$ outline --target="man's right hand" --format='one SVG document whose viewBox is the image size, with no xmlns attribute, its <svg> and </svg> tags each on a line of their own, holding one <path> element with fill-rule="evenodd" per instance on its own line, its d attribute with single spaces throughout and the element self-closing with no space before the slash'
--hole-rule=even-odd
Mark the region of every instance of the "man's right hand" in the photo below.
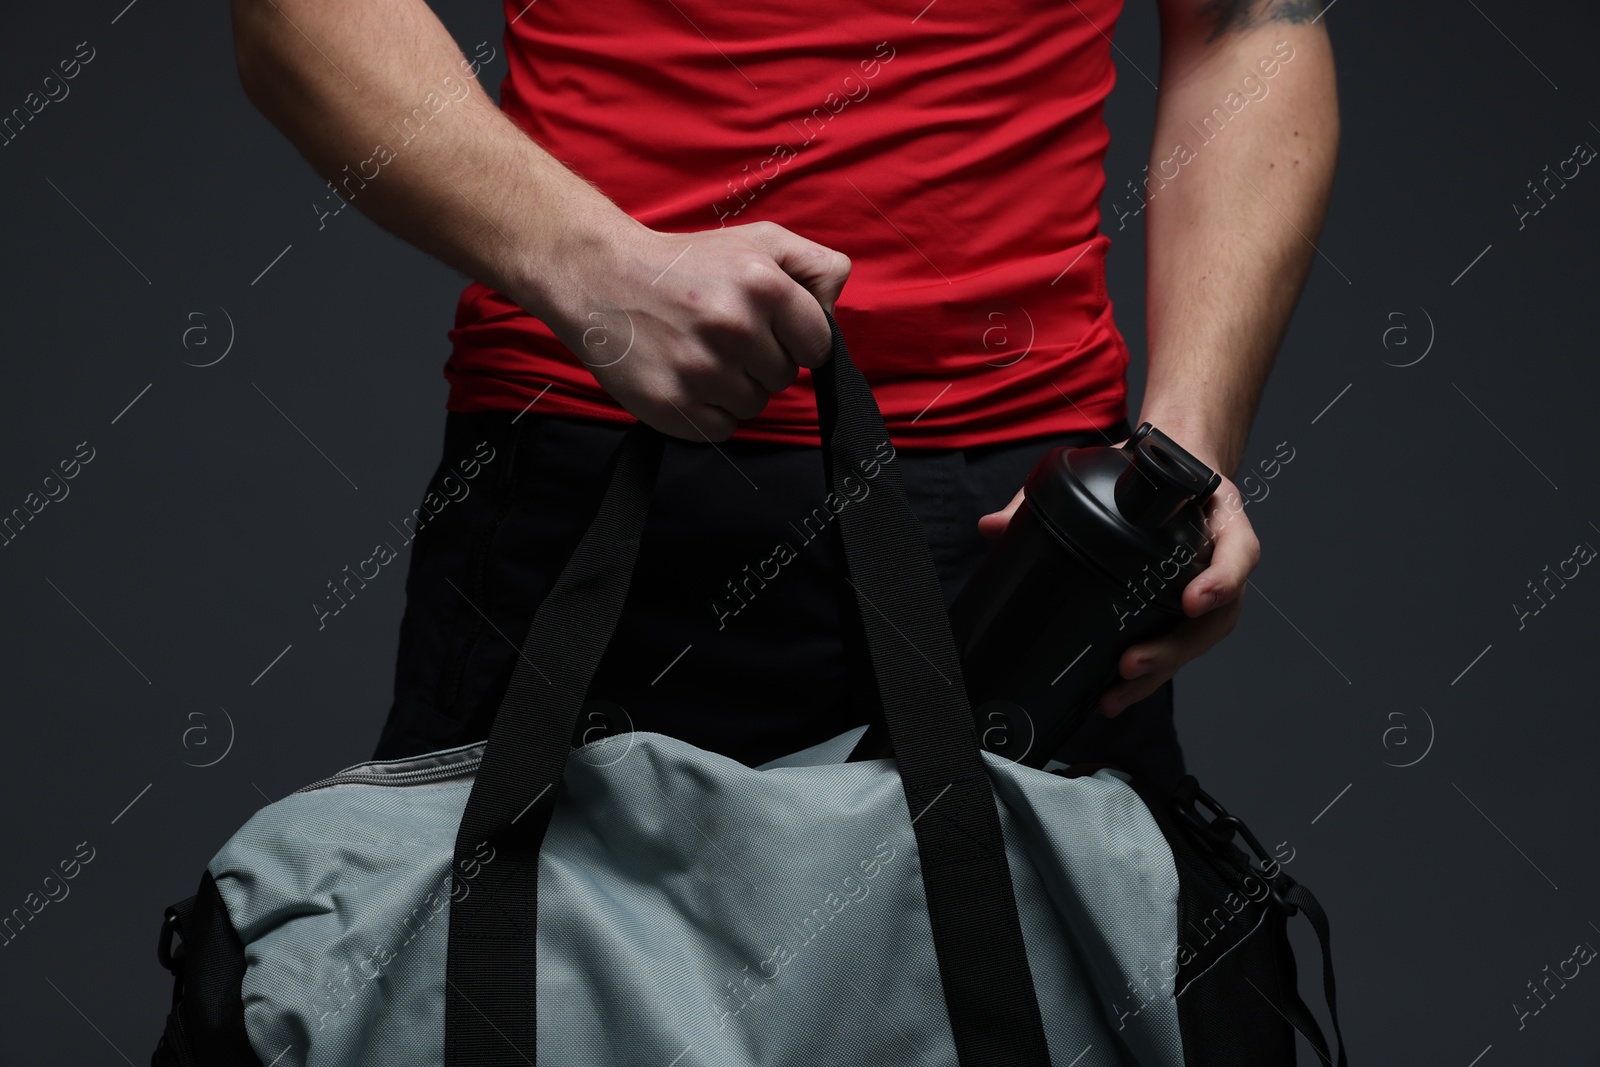
<svg viewBox="0 0 1600 1067">
<path fill-rule="evenodd" d="M 468 72 L 477 73 L 425 0 L 231 0 L 240 83 L 251 100 L 358 210 L 399 237 L 506 296 L 545 322 L 627 412 L 665 433 L 694 441 L 723 440 L 798 376 L 798 368 L 820 366 L 832 351 L 826 318 L 850 271 L 849 259 L 768 221 L 684 234 L 658 233 L 638 222 L 513 124 Z M 413 145 L 409 137 L 370 180 L 353 178 L 378 141 L 392 139 L 393 115 L 406 113 L 434 86 L 451 101 Z"/>
<path fill-rule="evenodd" d="M 768 221 L 691 233 L 660 233 L 626 218 L 565 260 L 560 293 L 546 293 L 542 318 L 561 341 L 582 360 L 598 382 L 626 411 L 664 433 L 696 442 L 727 440 L 739 421 L 759 415 L 771 397 L 796 381 L 799 367 L 818 368 L 831 355 L 831 331 L 823 311 L 831 310 L 850 273 L 849 258 Z"/>
</svg>

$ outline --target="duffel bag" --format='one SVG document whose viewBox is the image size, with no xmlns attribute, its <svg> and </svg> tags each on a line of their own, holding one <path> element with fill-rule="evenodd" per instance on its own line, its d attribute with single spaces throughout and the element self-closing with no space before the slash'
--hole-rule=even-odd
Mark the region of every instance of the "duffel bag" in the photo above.
<svg viewBox="0 0 1600 1067">
<path fill-rule="evenodd" d="M 877 1067 L 1273 1067 L 1294 1062 L 1296 1028 L 1328 1059 L 1328 1046 L 1297 992 L 1285 918 L 1304 909 L 1320 935 L 1329 1012 L 1334 989 L 1323 911 L 1191 777 L 1164 797 L 1115 767 L 1030 769 L 980 749 L 931 555 L 904 494 L 881 414 L 831 315 L 833 357 L 813 371 L 827 483 L 840 500 L 838 528 L 894 757 L 848 762 L 864 726 L 755 768 L 660 733 L 633 731 L 573 743 L 588 688 L 623 609 L 665 438 L 643 422 L 632 425 L 604 470 L 605 490 L 581 541 L 532 621 L 488 740 L 426 755 L 352 766 L 261 809 L 211 858 L 195 894 L 166 910 L 159 956 L 174 976 L 173 1004 L 153 1067 L 832 1067 L 869 1062 Z"/>
</svg>

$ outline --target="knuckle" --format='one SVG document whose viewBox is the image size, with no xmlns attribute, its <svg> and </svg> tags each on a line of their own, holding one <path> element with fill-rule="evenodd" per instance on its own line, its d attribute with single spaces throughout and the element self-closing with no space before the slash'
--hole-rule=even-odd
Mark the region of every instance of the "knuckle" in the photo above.
<svg viewBox="0 0 1600 1067">
<path fill-rule="evenodd" d="M 683 381 L 675 376 L 653 391 L 658 402 L 656 408 L 664 418 L 681 420 L 681 413 L 694 403 L 694 399 Z"/>
<path fill-rule="evenodd" d="M 693 394 L 687 398 L 692 402 L 700 400 L 700 394 L 707 383 L 714 381 L 719 377 L 722 369 L 721 362 L 713 353 L 701 348 L 691 348 L 679 356 L 675 363 L 676 377 L 679 389 L 689 391 Z"/>
<path fill-rule="evenodd" d="M 741 257 L 734 266 L 733 276 L 740 288 L 747 292 L 768 293 L 776 289 L 782 279 L 786 277 L 770 257 L 757 253 Z"/>
<path fill-rule="evenodd" d="M 719 303 L 702 309 L 698 317 L 699 332 L 701 336 L 711 338 L 740 337 L 750 334 L 752 330 L 748 314 L 732 301 Z"/>
<path fill-rule="evenodd" d="M 700 423 L 705 436 L 714 441 L 726 441 L 737 428 L 739 416 L 719 407 L 709 408 Z"/>
</svg>

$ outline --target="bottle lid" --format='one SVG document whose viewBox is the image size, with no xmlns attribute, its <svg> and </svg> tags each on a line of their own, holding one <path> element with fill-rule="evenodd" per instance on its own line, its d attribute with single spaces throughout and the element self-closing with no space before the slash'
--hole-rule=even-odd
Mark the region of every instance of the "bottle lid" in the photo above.
<svg viewBox="0 0 1600 1067">
<path fill-rule="evenodd" d="M 1202 504 L 1221 482 L 1221 477 L 1149 423 L 1143 423 L 1121 448 L 1132 453 L 1132 461 L 1117 480 L 1114 493 L 1117 510 L 1129 523 L 1147 529 L 1154 529 L 1165 525 L 1188 503 Z"/>
<path fill-rule="evenodd" d="M 1200 506 L 1219 486 L 1222 477 L 1149 423 L 1143 423 L 1123 446 L 1095 446 L 1054 449 L 1039 462 L 1026 483 L 1025 492 L 1032 509 L 1051 532 L 1119 580 L 1135 578 L 1147 566 L 1169 559 L 1185 561 L 1179 568 L 1192 575 L 1202 569 L 1210 539 Z M 1174 604 L 1181 598 L 1181 582 L 1167 599 Z"/>
</svg>

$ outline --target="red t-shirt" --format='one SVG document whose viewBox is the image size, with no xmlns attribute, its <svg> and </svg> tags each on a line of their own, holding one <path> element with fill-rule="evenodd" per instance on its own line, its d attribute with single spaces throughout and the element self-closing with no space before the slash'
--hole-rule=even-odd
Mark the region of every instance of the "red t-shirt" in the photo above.
<svg viewBox="0 0 1600 1067">
<path fill-rule="evenodd" d="M 596 185 L 629 215 L 657 231 L 688 232 L 766 219 L 849 256 L 854 267 L 834 312 L 854 360 L 870 383 L 896 446 L 948 449 L 1107 426 L 1126 416 L 1127 347 L 1115 325 L 1103 278 L 1109 238 L 1098 231 L 1107 132 L 1101 106 L 1115 79 L 1109 40 L 1122 0 L 982 4 L 846 2 L 712 4 L 696 0 L 507 0 L 502 110 L 545 149 Z M 525 409 L 586 418 L 634 421 L 544 324 L 491 288 L 474 282 L 460 296 L 446 369 L 450 410 Z M 818 445 L 817 418 L 808 370 L 733 433 L 736 439 Z"/>
</svg>

